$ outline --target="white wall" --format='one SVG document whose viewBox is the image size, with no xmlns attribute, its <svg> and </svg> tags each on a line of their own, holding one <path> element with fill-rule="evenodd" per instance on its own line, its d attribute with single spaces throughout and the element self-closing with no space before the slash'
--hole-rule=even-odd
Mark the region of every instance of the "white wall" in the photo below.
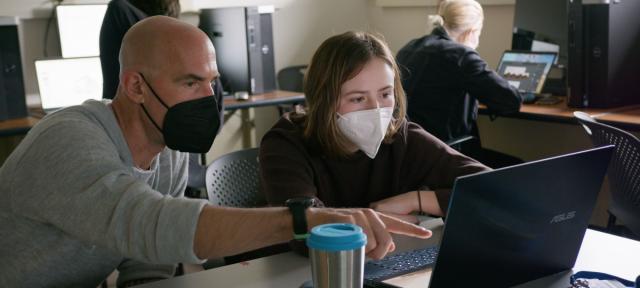
<svg viewBox="0 0 640 288">
<path fill-rule="evenodd" d="M 209 8 L 256 5 L 273 5 L 276 9 L 273 15 L 274 47 L 275 53 L 276 71 L 288 66 L 308 63 L 314 51 L 324 39 L 332 35 L 355 29 L 361 30 L 367 28 L 368 16 L 365 9 L 371 0 L 246 0 L 182 0 L 183 10 L 191 11 L 204 8 Z"/>
<path fill-rule="evenodd" d="M 0 3 L 0 16 L 13 16 L 23 18 L 44 18 L 49 17 L 54 1 L 42 0 L 3 0 Z"/>
<path fill-rule="evenodd" d="M 435 6 L 399 7 L 392 7 L 378 6 L 375 1 L 369 1 L 368 6 L 368 14 L 370 29 L 381 33 L 389 44 L 392 51 L 396 52 L 412 39 L 420 37 L 428 33 L 428 15 L 435 13 Z M 511 44 L 511 37 L 514 13 L 514 5 L 487 5 L 483 7 L 485 15 L 485 19 L 483 31 L 481 35 L 480 44 L 478 51 L 483 58 L 488 62 L 491 67 L 496 67 L 503 51 L 510 48 Z"/>
</svg>

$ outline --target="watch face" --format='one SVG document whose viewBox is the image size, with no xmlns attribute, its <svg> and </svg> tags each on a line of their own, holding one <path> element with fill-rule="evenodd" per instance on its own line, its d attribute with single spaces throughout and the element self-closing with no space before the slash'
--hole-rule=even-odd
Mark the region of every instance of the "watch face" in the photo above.
<svg viewBox="0 0 640 288">
<path fill-rule="evenodd" d="M 295 197 L 297 198 L 292 198 L 288 199 L 285 203 L 285 205 L 289 207 L 294 206 L 301 206 L 307 208 L 313 206 L 315 203 L 315 198 L 311 197 Z"/>
</svg>

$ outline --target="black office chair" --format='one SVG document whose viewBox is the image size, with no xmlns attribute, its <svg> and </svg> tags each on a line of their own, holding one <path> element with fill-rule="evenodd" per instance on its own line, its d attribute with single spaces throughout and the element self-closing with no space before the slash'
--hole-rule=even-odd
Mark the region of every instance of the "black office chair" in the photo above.
<svg viewBox="0 0 640 288">
<path fill-rule="evenodd" d="M 491 168 L 496 169 L 524 163 L 522 159 L 494 150 L 483 148 L 480 141 L 480 137 L 476 135 L 466 135 L 456 138 L 451 139 L 445 142 L 447 145 L 461 153 L 474 159 Z"/>
<path fill-rule="evenodd" d="M 308 66 L 306 65 L 298 65 L 294 66 L 286 67 L 280 70 L 277 75 L 278 86 L 280 90 L 283 90 L 297 92 L 303 92 L 303 82 L 305 73 Z"/>
<path fill-rule="evenodd" d="M 259 171 L 258 158 L 259 148 L 253 148 L 229 153 L 215 160 L 207 167 L 205 180 L 206 184 L 206 189 L 209 201 L 212 205 L 232 207 L 262 207 L 268 205 L 264 195 L 259 192 Z"/>
<path fill-rule="evenodd" d="M 609 217 L 607 225 L 607 230 L 613 233 L 633 238 L 640 240 L 640 140 L 632 134 L 617 128 L 598 122 L 587 113 L 576 111 L 574 115 L 590 137 L 594 146 L 615 145 L 615 152 L 610 164 L 608 172 L 608 176 L 611 193 L 611 201 L 608 209 Z M 624 226 L 616 225 L 616 219 L 620 220 Z"/>
<path fill-rule="evenodd" d="M 209 201 L 212 205 L 229 207 L 248 208 L 263 207 L 268 205 L 265 196 L 259 191 L 259 165 L 258 160 L 259 148 L 253 148 L 229 153 L 215 160 L 207 167 L 206 176 L 206 189 Z M 206 269 L 208 269 L 272 255 L 285 252 L 290 250 L 288 245 L 285 243 L 259 249 L 236 255 L 225 257 L 224 260 L 220 259 L 211 259 L 202 266 Z"/>
<path fill-rule="evenodd" d="M 303 86 L 304 76 L 308 65 L 297 65 L 283 68 L 277 74 L 278 89 L 281 90 L 296 92 L 303 92 Z M 295 105 L 278 105 L 278 110 L 281 115 L 287 112 L 294 111 L 295 109 Z"/>
<path fill-rule="evenodd" d="M 446 144 L 451 147 L 458 151 L 461 151 L 461 146 L 463 143 L 467 143 L 476 139 L 478 139 L 474 136 L 470 135 L 466 135 L 458 138 L 455 138 L 445 142 L 445 144 Z"/>
</svg>

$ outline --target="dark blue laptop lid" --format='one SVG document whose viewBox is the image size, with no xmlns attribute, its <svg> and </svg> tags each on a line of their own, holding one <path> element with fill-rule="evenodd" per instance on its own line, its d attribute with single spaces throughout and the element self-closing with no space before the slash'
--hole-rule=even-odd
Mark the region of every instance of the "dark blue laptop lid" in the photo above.
<svg viewBox="0 0 640 288">
<path fill-rule="evenodd" d="M 429 286 L 433 288 L 450 287 L 508 287 L 572 268 L 575 261 L 613 151 L 613 146 L 607 146 L 458 178 L 454 185 L 444 229 L 439 253 Z"/>
</svg>

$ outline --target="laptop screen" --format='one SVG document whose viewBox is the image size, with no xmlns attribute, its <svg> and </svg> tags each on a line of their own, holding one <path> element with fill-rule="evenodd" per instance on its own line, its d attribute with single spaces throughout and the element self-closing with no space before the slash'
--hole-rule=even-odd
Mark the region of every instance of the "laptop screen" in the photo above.
<svg viewBox="0 0 640 288">
<path fill-rule="evenodd" d="M 85 5 L 61 5 L 57 6 L 56 10 L 58 26 L 62 56 L 65 58 L 76 57 L 99 56 L 99 36 L 103 19 L 107 9 L 107 4 L 87 4 Z"/>
<path fill-rule="evenodd" d="M 574 265 L 613 151 L 613 146 L 606 146 L 535 161 L 482 173 L 458 177 L 455 181 L 437 260 L 431 277 L 430 288 L 451 287 L 508 287 L 569 269 Z"/>
<path fill-rule="evenodd" d="M 524 93 L 540 93 L 542 89 L 548 73 L 557 56 L 556 52 L 540 52 L 518 51 L 505 51 L 499 64 L 497 73 L 507 80 L 509 84 Z"/>
<path fill-rule="evenodd" d="M 42 106 L 43 110 L 48 110 L 80 104 L 86 100 L 90 99 L 94 99 L 98 100 L 102 98 L 102 73 L 99 57 L 88 57 L 86 58 L 52 59 L 35 61 L 35 65 Z"/>
</svg>

